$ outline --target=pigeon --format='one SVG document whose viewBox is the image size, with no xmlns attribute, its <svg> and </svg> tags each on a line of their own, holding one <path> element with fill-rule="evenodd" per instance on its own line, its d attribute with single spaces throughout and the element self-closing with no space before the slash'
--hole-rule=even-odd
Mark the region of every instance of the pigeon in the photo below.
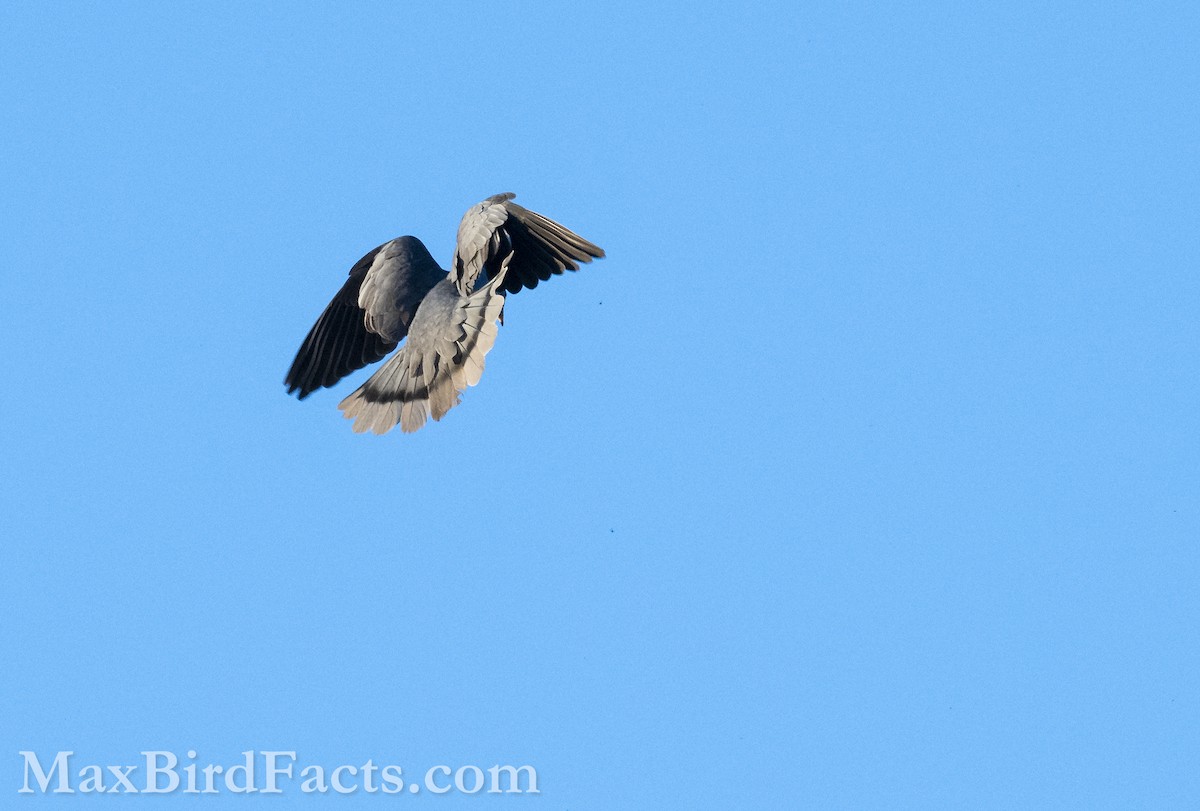
<svg viewBox="0 0 1200 811">
<path fill-rule="evenodd" d="M 436 422 L 461 401 L 462 392 L 479 381 L 503 317 L 504 298 L 606 255 L 603 250 L 555 221 L 512 202 L 514 193 L 497 194 L 468 209 L 461 221 L 450 272 L 443 270 L 418 238 L 401 236 L 369 251 L 350 270 L 348 279 L 319 317 L 302 344 L 284 380 L 288 392 L 302 400 L 319 388 L 332 386 L 347 375 L 384 358 L 405 342 L 372 376 L 338 405 L 355 432 L 386 433 L 397 425 L 407 434 L 420 429 L 431 416 Z"/>
</svg>

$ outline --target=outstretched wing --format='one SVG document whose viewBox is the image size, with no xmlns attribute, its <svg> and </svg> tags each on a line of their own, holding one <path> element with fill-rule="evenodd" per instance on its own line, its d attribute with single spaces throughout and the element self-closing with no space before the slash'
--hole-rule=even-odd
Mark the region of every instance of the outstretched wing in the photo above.
<svg viewBox="0 0 1200 811">
<path fill-rule="evenodd" d="M 421 298 L 444 274 L 420 241 L 413 237 L 400 237 L 376 248 L 360 259 L 350 270 L 349 278 L 318 319 L 301 346 L 285 379 L 289 394 L 297 392 L 302 400 L 318 388 L 331 386 L 348 374 L 383 358 L 404 338 Z"/>
<path fill-rule="evenodd" d="M 503 286 L 504 291 L 515 293 L 524 288 L 534 288 L 538 283 L 567 270 L 578 270 L 580 264 L 605 256 L 603 250 L 556 222 L 512 202 L 514 194 L 506 193 L 490 197 L 469 209 L 460 223 L 451 276 L 462 295 L 470 294 L 481 275 L 494 278 L 501 262 L 511 254 L 511 261 Z"/>
<path fill-rule="evenodd" d="M 499 290 L 506 276 L 503 262 L 493 280 L 467 296 L 459 295 L 456 287 L 448 278 L 435 286 L 425 298 L 413 322 L 406 344 L 360 387 L 338 405 L 345 416 L 354 419 L 353 431 L 384 434 L 398 424 L 406 434 L 420 429 L 429 416 L 438 421 L 459 402 L 461 392 L 479 382 L 484 366 L 484 358 L 493 346 L 497 333 L 496 321 L 501 315 L 505 297 Z"/>
</svg>

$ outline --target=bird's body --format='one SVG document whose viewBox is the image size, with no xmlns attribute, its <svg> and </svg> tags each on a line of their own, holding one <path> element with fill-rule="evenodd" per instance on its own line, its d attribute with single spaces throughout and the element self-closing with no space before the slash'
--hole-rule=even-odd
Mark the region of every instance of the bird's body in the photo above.
<svg viewBox="0 0 1200 811">
<path fill-rule="evenodd" d="M 515 293 L 604 255 L 603 250 L 551 220 L 510 202 L 514 195 L 502 193 L 468 209 L 459 226 L 457 244 L 450 272 L 443 270 L 417 238 L 403 235 L 369 252 L 351 268 L 348 280 L 323 312 L 301 346 L 284 382 L 301 400 L 318 388 L 330 386 L 351 372 L 382 359 L 407 338 L 405 345 L 378 371 L 339 405 L 346 417 L 355 419 L 354 430 L 384 433 L 399 423 L 405 433 L 419 429 L 429 415 L 438 420 L 459 401 L 460 392 L 480 381 L 485 357 L 495 339 L 506 293 Z"/>
</svg>

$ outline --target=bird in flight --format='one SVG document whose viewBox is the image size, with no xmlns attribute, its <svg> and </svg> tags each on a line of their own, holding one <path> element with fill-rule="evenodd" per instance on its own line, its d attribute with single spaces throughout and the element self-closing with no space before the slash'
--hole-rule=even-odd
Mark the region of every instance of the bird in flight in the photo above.
<svg viewBox="0 0 1200 811">
<path fill-rule="evenodd" d="M 303 342 L 284 381 L 289 394 L 297 392 L 300 399 L 391 353 L 407 337 L 405 344 L 361 386 L 338 404 L 345 417 L 354 419 L 353 431 L 383 434 L 399 424 L 404 433 L 419 430 L 430 416 L 438 421 L 459 402 L 462 391 L 480 381 L 485 359 L 497 336 L 497 319 L 502 323 L 505 293 L 515 293 L 605 255 L 603 250 L 554 221 L 512 202 L 514 193 L 495 195 L 470 208 L 461 219 L 450 272 L 443 270 L 416 236 L 400 236 L 368 252 L 350 270 L 348 279 L 323 312 Z"/>
</svg>

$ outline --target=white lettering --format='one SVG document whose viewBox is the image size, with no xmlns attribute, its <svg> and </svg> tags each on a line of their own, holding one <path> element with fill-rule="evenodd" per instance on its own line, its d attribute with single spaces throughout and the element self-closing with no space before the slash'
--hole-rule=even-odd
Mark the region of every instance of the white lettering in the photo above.
<svg viewBox="0 0 1200 811">
<path fill-rule="evenodd" d="M 357 768 L 353 766 L 343 765 L 334 769 L 331 775 L 331 782 L 334 789 L 337 793 L 344 794 L 353 794 L 359 786 L 355 785 L 348 787 L 343 785 L 340 778 L 342 773 L 357 774 Z"/>
<path fill-rule="evenodd" d="M 179 774 L 174 770 L 178 763 L 178 758 L 174 753 L 166 751 L 145 751 L 141 753 L 146 759 L 146 767 L 147 775 L 144 793 L 169 793 L 174 791 L 178 788 L 180 781 Z M 159 774 L 165 774 L 168 779 L 167 786 L 159 789 L 158 782 Z M 165 766 L 160 766 L 158 762 L 160 757 L 167 761 Z"/>
<path fill-rule="evenodd" d="M 244 763 L 230 767 L 225 774 L 225 784 L 231 793 L 252 793 L 258 790 L 255 786 L 255 762 L 253 750 L 242 752 Z M 244 775 L 244 783 L 239 787 L 235 781 L 239 772 Z"/>
<path fill-rule="evenodd" d="M 302 793 L 327 793 L 331 788 L 341 796 L 358 793 L 419 794 L 422 788 L 437 796 L 455 792 L 463 794 L 540 794 L 536 769 L 531 766 L 494 765 L 486 769 L 470 764 L 456 768 L 443 764 L 430 767 L 424 774 L 423 783 L 417 779 L 406 780 L 403 769 L 396 764 L 377 765 L 372 757 L 360 765 L 339 765 L 328 769 L 316 764 L 301 767 L 296 750 L 256 751 L 242 751 L 241 762 L 226 766 L 213 763 L 199 765 L 196 750 L 187 750 L 187 761 L 168 750 L 143 750 L 145 780 L 140 779 L 141 765 L 86 765 L 74 772 L 71 768 L 73 751 L 59 751 L 46 769 L 35 752 L 22 750 L 24 778 L 18 794 L 49 793 L 169 794 L 182 789 L 187 794 L 251 793 L 282 794 L 298 779 Z M 266 787 L 260 787 L 256 778 L 257 758 L 262 755 Z M 202 788 L 199 773 L 203 774 Z"/>
<path fill-rule="evenodd" d="M 478 766 L 468 765 L 459 768 L 455 774 L 454 784 L 459 791 L 465 794 L 471 795 L 479 792 L 484 787 L 484 773 Z M 469 772 L 474 775 L 472 788 L 468 789 L 465 782 L 464 775 Z"/>
<path fill-rule="evenodd" d="M 539 794 L 537 787 L 537 775 L 533 767 L 527 765 L 517 768 L 507 765 L 502 766 L 498 764 L 488 770 L 492 782 L 487 793 L 521 793 L 520 782 L 520 773 L 526 773 L 528 780 L 528 787 L 525 793 L 534 794 Z M 501 790 L 500 785 L 500 775 L 503 771 L 509 778 L 509 788 Z"/>
<path fill-rule="evenodd" d="M 434 779 L 434 773 L 439 772 L 447 776 L 451 775 L 452 771 L 449 766 L 441 765 L 432 767 L 426 772 L 425 779 L 425 785 L 426 789 L 436 794 L 444 794 L 452 790 L 450 785 L 441 786 L 436 783 Z"/>
<path fill-rule="evenodd" d="M 104 793 L 106 788 L 103 781 L 103 773 L 100 765 L 89 765 L 80 770 L 79 775 L 82 779 L 79 788 L 80 793 Z"/>
<path fill-rule="evenodd" d="M 277 775 L 286 775 L 290 780 L 293 775 L 292 764 L 297 760 L 296 751 L 263 751 L 265 763 L 266 775 L 266 786 L 261 793 L 282 793 L 282 789 L 277 787 L 276 780 Z M 279 757 L 286 757 L 290 760 L 285 769 L 277 767 L 276 762 Z"/>
<path fill-rule="evenodd" d="M 183 770 L 187 778 L 184 793 L 196 794 L 200 793 L 196 786 L 196 762 L 186 765 Z M 188 754 L 189 758 L 195 758 L 195 753 L 190 751 Z"/>
<path fill-rule="evenodd" d="M 57 772 L 58 776 L 58 786 L 53 793 L 74 793 L 69 784 L 69 757 L 75 753 L 68 751 L 62 751 L 58 752 L 49 772 L 44 771 L 35 753 L 31 751 L 20 751 L 17 753 L 24 758 L 24 783 L 17 793 L 35 793 L 29 784 L 31 766 L 34 772 L 34 778 L 41 792 L 46 793 L 52 776 Z"/>
<path fill-rule="evenodd" d="M 379 768 L 373 763 L 373 759 L 369 759 L 360 769 L 364 777 L 363 789 L 368 793 L 374 793 L 378 791 L 378 787 L 374 783 L 372 779 L 375 771 Z"/>
<path fill-rule="evenodd" d="M 219 793 L 219 789 L 215 787 L 214 775 L 219 774 L 223 772 L 223 767 L 216 764 L 208 764 L 201 770 L 205 777 L 205 787 L 201 793 Z"/>
<path fill-rule="evenodd" d="M 324 777 L 324 768 L 316 764 L 305 768 L 301 773 L 302 778 L 310 772 L 314 772 L 314 776 L 307 779 L 302 783 L 302 791 L 309 793 L 316 791 L 324 794 L 328 789 Z"/>
<path fill-rule="evenodd" d="M 108 789 L 107 793 L 119 793 L 123 790 L 126 793 L 138 793 L 138 790 L 127 777 L 136 770 L 137 766 L 108 766 L 107 771 L 116 778 L 118 782 Z"/>
<path fill-rule="evenodd" d="M 381 788 L 385 794 L 393 794 L 400 793 L 404 787 L 404 782 L 402 778 L 402 768 L 395 765 L 388 765 L 382 768 L 381 776 L 385 785 Z M 387 788 L 391 785 L 391 789 Z"/>
</svg>

